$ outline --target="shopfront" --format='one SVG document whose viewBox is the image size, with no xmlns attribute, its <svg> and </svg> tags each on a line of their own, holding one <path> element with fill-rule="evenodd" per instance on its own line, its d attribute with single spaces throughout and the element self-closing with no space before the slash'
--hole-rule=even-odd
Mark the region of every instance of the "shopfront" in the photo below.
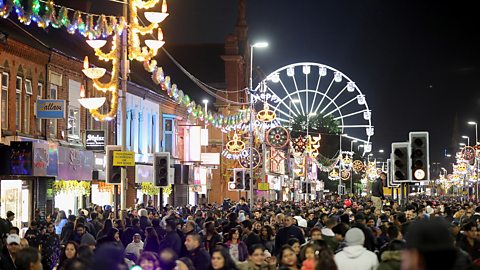
<svg viewBox="0 0 480 270">
<path fill-rule="evenodd" d="M 114 186 L 110 184 L 106 183 L 105 178 L 106 180 L 105 165 L 105 153 L 94 153 L 94 165 L 92 178 L 91 189 L 91 203 L 98 205 L 113 205 L 113 200 Z"/>
<path fill-rule="evenodd" d="M 58 146 L 58 177 L 53 186 L 55 197 L 55 207 L 68 213 L 70 212 L 76 214 L 79 209 L 86 207 L 90 197 L 94 158 L 93 152 L 80 149 Z"/>
<path fill-rule="evenodd" d="M 44 214 L 52 207 L 47 207 L 49 202 L 47 187 L 56 173 L 56 160 L 55 151 L 56 147 L 52 146 L 53 151 L 50 151 L 49 142 L 39 140 L 29 141 L 10 141 L 10 145 L 2 145 L 0 152 L 0 159 L 4 161 L 0 169 L 0 191 L 1 199 L 0 216 L 5 217 L 7 212 L 11 211 L 15 213 L 16 217 L 12 224 L 20 228 L 27 227 L 33 216 L 33 210 L 38 209 Z"/>
</svg>

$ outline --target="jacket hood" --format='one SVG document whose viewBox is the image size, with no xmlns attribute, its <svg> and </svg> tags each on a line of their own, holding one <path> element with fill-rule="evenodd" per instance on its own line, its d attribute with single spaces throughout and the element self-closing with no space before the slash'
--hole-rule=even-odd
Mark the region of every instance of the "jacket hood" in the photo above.
<svg viewBox="0 0 480 270">
<path fill-rule="evenodd" d="M 402 257 L 402 254 L 400 250 L 398 251 L 386 251 L 382 253 L 381 257 L 381 261 L 392 261 L 390 260 L 397 261 L 401 261 Z"/>
<path fill-rule="evenodd" d="M 346 257 L 351 258 L 356 258 L 360 256 L 368 250 L 365 247 L 358 245 L 355 246 L 348 246 L 344 248 L 342 252 L 344 253 Z"/>
</svg>

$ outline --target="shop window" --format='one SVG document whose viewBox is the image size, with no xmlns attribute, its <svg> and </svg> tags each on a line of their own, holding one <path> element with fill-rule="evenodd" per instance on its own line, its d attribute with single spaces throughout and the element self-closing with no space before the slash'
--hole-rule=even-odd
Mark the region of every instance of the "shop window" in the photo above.
<svg viewBox="0 0 480 270">
<path fill-rule="evenodd" d="M 68 127 L 67 125 L 68 133 L 68 137 L 74 139 L 79 139 L 80 137 L 80 112 L 79 108 L 73 106 L 69 106 L 68 117 Z"/>
<path fill-rule="evenodd" d="M 17 131 L 21 131 L 21 122 L 22 102 L 22 81 L 23 81 L 22 77 L 18 76 L 16 78 L 16 96 L 15 101 L 16 105 L 15 118 L 16 116 L 15 125 Z"/>
<path fill-rule="evenodd" d="M 138 117 L 138 153 L 141 154 L 143 153 L 143 141 L 144 141 L 142 136 L 143 126 L 143 113 L 141 112 L 139 112 Z"/>
<path fill-rule="evenodd" d="M 8 129 L 8 97 L 9 79 L 9 75 L 7 72 L 3 72 L 1 76 L 1 89 L 2 93 L 1 102 L 1 121 L 2 129 Z"/>
<path fill-rule="evenodd" d="M 157 123 L 156 114 L 153 114 L 151 118 L 151 148 L 153 153 L 154 153 L 158 150 L 156 148 L 157 134 Z"/>
<path fill-rule="evenodd" d="M 33 93 L 32 90 L 32 84 L 31 80 L 27 79 L 25 81 L 25 90 L 26 96 L 25 94 L 24 113 L 24 132 L 26 133 L 30 133 L 30 122 L 31 108 L 30 103 L 31 105 L 31 97 Z"/>
</svg>

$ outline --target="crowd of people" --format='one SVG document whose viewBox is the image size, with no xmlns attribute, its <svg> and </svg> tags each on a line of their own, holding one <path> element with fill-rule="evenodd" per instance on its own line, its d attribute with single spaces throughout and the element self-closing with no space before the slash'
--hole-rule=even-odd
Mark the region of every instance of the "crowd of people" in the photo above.
<svg viewBox="0 0 480 270">
<path fill-rule="evenodd" d="M 41 214 L 31 221 L 26 232 L 12 225 L 16 214 L 9 211 L 6 216 L 0 219 L 0 232 L 2 236 L 0 258 L 0 270 L 38 270 L 42 269 L 77 270 L 100 269 L 187 270 L 234 269 L 243 270 L 332 270 L 449 269 L 477 269 L 480 264 L 480 236 L 477 231 L 480 225 L 480 207 L 471 202 L 463 203 L 454 199 L 424 198 L 411 198 L 409 203 L 401 206 L 395 201 L 360 198 L 335 199 L 304 202 L 257 202 L 251 210 L 244 197 L 237 204 L 226 199 L 222 204 L 155 208 L 150 201 L 129 210 L 123 219 L 117 218 L 111 206 L 79 209 L 77 216 L 57 210 L 44 218 Z M 383 194 L 375 194 L 383 198 Z"/>
</svg>

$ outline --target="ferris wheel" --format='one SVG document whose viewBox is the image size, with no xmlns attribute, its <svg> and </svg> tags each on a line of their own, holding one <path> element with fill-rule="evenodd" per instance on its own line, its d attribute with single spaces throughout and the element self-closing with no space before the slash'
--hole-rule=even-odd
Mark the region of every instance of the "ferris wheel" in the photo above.
<svg viewBox="0 0 480 270">
<path fill-rule="evenodd" d="M 308 117 L 319 116 L 332 118 L 337 122 L 343 136 L 362 143 L 364 152 L 371 152 L 371 138 L 374 134 L 374 128 L 371 122 L 372 113 L 365 97 L 356 84 L 340 71 L 324 64 L 305 62 L 285 66 L 276 70 L 270 74 L 257 86 L 253 97 L 254 101 L 266 101 L 275 113 L 277 118 L 282 125 L 287 126 L 298 116 L 304 116 Z"/>
</svg>

